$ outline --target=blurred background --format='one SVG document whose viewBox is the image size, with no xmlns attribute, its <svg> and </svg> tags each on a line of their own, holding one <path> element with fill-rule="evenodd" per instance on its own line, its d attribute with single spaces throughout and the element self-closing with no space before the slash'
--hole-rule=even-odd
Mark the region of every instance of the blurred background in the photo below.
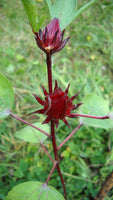
<svg viewBox="0 0 113 200">
<path fill-rule="evenodd" d="M 70 40 L 64 49 L 53 57 L 53 78 L 58 80 L 58 84 L 64 90 L 69 82 L 70 84 L 69 97 L 80 91 L 80 93 L 76 100 L 76 103 L 82 102 L 85 95 L 94 92 L 109 101 L 110 108 L 113 106 L 113 19 L 113 0 L 99 0 L 74 20 L 66 29 L 64 38 L 70 36 Z M 40 115 L 36 116 L 27 115 L 40 107 L 33 97 L 32 92 L 43 98 L 43 93 L 40 84 L 47 88 L 47 80 L 45 58 L 44 53 L 37 48 L 35 40 L 25 12 L 22 4 L 20 0 L 0 0 L 0 17 L 1 21 L 0 26 L 0 72 L 9 79 L 13 86 L 15 94 L 15 103 L 13 109 L 13 113 L 26 120 L 32 123 L 38 121 L 42 122 L 45 117 Z M 75 200 L 91 200 L 96 194 L 105 178 L 113 169 L 113 130 L 107 130 L 84 126 L 79 130 L 78 134 L 73 136 L 61 149 L 61 167 L 66 183 L 68 199 Z M 24 127 L 22 123 L 9 117 L 0 121 L 0 199 L 4 200 L 7 193 L 13 186 L 19 183 L 32 180 L 45 181 L 50 171 L 52 164 L 39 145 L 25 142 L 15 138 L 16 131 Z M 41 0 L 37 0 L 38 14 L 39 19 L 42 24 L 42 30 L 50 21 L 50 16 L 45 1 Z M 70 131 L 61 121 L 57 131 L 57 139 L 58 145 L 77 125 L 79 120 L 71 119 L 69 121 L 71 127 Z M 62 193 L 61 183 L 56 171 L 53 174 L 49 184 L 56 188 Z M 52 156 L 52 151 L 51 142 L 47 139 L 45 146 Z M 113 192 L 111 190 L 107 199 L 112 199 Z M 88 2 L 88 0 L 78 2 L 80 6 Z"/>
</svg>

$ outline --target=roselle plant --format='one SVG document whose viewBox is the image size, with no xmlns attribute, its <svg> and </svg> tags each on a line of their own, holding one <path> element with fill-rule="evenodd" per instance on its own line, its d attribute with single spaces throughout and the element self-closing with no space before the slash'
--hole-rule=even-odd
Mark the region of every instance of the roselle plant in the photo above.
<svg viewBox="0 0 113 200">
<path fill-rule="evenodd" d="M 58 199 L 59 200 L 68 199 L 68 195 L 66 191 L 66 185 L 60 166 L 60 158 L 59 151 L 66 142 L 72 137 L 84 124 L 88 125 L 95 125 L 95 121 L 93 124 L 93 120 L 96 121 L 97 126 L 102 127 L 109 128 L 113 127 L 113 122 L 109 120 L 113 118 L 113 117 L 109 110 L 108 105 L 103 99 L 95 94 L 90 95 L 86 97 L 83 105 L 82 102 L 76 104 L 76 99 L 79 94 L 79 91 L 71 97 L 68 95 L 70 84 L 68 84 L 65 90 L 62 89 L 57 80 L 53 80 L 52 71 L 52 58 L 53 54 L 57 53 L 63 49 L 67 43 L 70 38 L 70 36 L 64 39 L 65 29 L 61 30 L 61 27 L 64 28 L 82 11 L 87 7 L 95 2 L 93 1 L 86 5 L 75 13 L 75 9 L 70 18 L 65 16 L 67 15 L 66 9 L 70 6 L 70 10 L 73 11 L 73 3 L 76 4 L 75 1 L 63 1 L 56 0 L 52 6 L 51 1 L 46 1 L 49 8 L 50 14 L 52 19 L 48 25 L 42 30 L 38 28 L 38 22 L 36 14 L 36 6 L 33 0 L 29 1 L 22 0 L 28 16 L 37 45 L 45 54 L 46 58 L 48 85 L 47 89 L 41 86 L 43 91 L 44 96 L 41 98 L 36 95 L 38 94 L 33 94 L 34 98 L 36 99 L 37 103 L 42 105 L 42 108 L 33 112 L 29 115 L 41 114 L 45 115 L 45 119 L 41 125 L 38 123 L 32 124 L 20 118 L 11 112 L 14 100 L 14 93 L 11 85 L 7 79 L 4 76 L 0 75 L 0 109 L 1 107 L 0 118 L 8 116 L 8 115 L 22 122 L 28 126 L 22 130 L 17 132 L 16 136 L 21 139 L 35 143 L 37 139 L 38 141 L 45 152 L 48 156 L 53 165 L 47 178 L 45 178 L 45 184 L 38 181 L 33 181 L 22 183 L 14 187 L 7 195 L 6 200 L 48 200 L 54 200 Z M 69 133 L 67 137 L 58 145 L 56 139 L 56 130 L 60 122 L 61 119 L 69 128 Z M 55 169 L 56 169 L 60 178 L 63 190 L 63 194 L 62 195 L 56 190 L 51 186 L 49 186 L 49 181 Z M 44 145 L 44 141 L 48 138 L 51 142 L 53 147 L 54 159 L 48 152 Z M 73 118 L 73 120 L 78 120 L 78 126 L 74 128 L 74 130 L 70 133 L 70 125 L 67 118 Z M 44 128 L 44 124 L 49 124 L 50 128 L 50 132 L 49 134 L 48 125 Z M 57 14 L 56 10 L 57 5 L 59 9 Z M 61 18 L 59 21 L 59 12 L 61 14 Z M 65 2 L 65 6 L 61 2 Z M 93 116 L 92 113 L 97 113 Z M 93 105 L 93 111 L 91 110 Z M 102 121 L 107 121 L 106 123 Z M 59 11 L 62 10 L 62 13 Z M 78 109 L 80 106 L 80 110 Z"/>
</svg>

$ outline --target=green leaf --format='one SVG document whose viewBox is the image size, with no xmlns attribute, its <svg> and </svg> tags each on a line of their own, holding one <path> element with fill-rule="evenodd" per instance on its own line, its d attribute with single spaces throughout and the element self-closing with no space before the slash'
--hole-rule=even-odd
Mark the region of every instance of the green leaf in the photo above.
<svg viewBox="0 0 113 200">
<path fill-rule="evenodd" d="M 82 114 L 86 114 L 98 116 L 104 116 L 109 114 L 110 113 L 108 101 L 107 101 L 101 97 L 96 95 L 97 94 L 92 93 L 90 94 L 89 94 L 84 97 L 83 104 L 81 107 L 80 112 Z M 106 129 L 111 128 L 113 127 L 113 121 L 110 119 L 99 119 L 83 118 L 81 116 L 80 120 L 86 125 L 95 127 L 102 128 Z"/>
<path fill-rule="evenodd" d="M 38 143 L 42 142 L 47 139 L 47 136 L 42 133 L 39 131 L 35 129 L 30 126 L 27 126 L 22 129 L 16 132 L 15 136 L 18 138 L 28 142 L 34 143 Z M 49 132 L 49 128 L 48 124 L 45 124 L 43 125 L 38 122 L 39 123 L 36 123 L 32 124 L 39 128 L 47 132 Z"/>
<path fill-rule="evenodd" d="M 76 0 L 61 0 L 63 1 L 59 0 L 55 0 L 53 6 L 50 2 L 50 0 L 49 1 L 48 3 L 48 0 L 46 0 L 46 1 L 48 5 L 51 18 L 52 19 L 56 17 L 59 19 L 60 19 L 60 23 L 61 29 L 64 29 L 73 19 L 73 14 L 75 13 L 76 7 Z"/>
<path fill-rule="evenodd" d="M 5 199 L 6 200 L 27 200 L 25 199 L 30 200 L 64 200 L 64 197 L 56 190 L 52 187 L 44 184 L 40 182 L 35 181 L 32 181 L 28 182 L 22 183 L 16 186 L 10 191 Z"/>
<path fill-rule="evenodd" d="M 51 0 L 45 0 L 48 6 L 51 18 L 52 19 L 56 17 L 59 19 L 60 19 L 60 23 L 61 29 L 67 28 L 65 27 L 68 26 L 75 18 L 76 17 L 89 7 L 91 5 L 96 1 L 94 0 L 93 0 L 86 4 L 84 6 L 77 10 L 77 0 L 55 0 L 53 4 Z"/>
<path fill-rule="evenodd" d="M 0 75 L 0 119 L 1 119 L 9 115 L 9 112 L 13 106 L 14 100 L 14 94 L 13 89 L 11 83 L 5 78 L 7 77 L 4 77 L 1 73 Z"/>
<path fill-rule="evenodd" d="M 23 4 L 27 15 L 29 20 L 29 22 L 34 32 L 38 32 L 39 28 L 38 26 L 38 22 L 37 9 L 35 0 L 21 0 Z"/>
</svg>

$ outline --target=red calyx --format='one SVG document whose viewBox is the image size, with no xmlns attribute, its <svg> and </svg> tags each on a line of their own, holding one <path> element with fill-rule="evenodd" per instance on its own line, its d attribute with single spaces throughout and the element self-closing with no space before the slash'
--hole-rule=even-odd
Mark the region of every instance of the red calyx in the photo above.
<svg viewBox="0 0 113 200">
<path fill-rule="evenodd" d="M 68 126 L 69 126 L 68 121 L 64 118 L 67 117 L 73 118 L 71 111 L 74 110 L 80 106 L 82 104 L 73 104 L 73 100 L 75 99 L 78 94 L 78 93 L 72 97 L 70 99 L 68 96 L 69 84 L 66 90 L 64 91 L 59 87 L 58 86 L 57 81 L 55 81 L 55 86 L 54 90 L 50 95 L 42 85 L 43 92 L 45 96 L 45 101 L 44 101 L 37 96 L 38 95 L 33 94 L 36 100 L 42 105 L 43 105 L 43 108 L 40 110 L 35 111 L 34 113 L 43 114 L 47 115 L 47 117 L 43 123 L 48 123 L 52 120 L 54 120 L 56 124 L 57 127 L 60 119 L 61 120 Z"/>
</svg>

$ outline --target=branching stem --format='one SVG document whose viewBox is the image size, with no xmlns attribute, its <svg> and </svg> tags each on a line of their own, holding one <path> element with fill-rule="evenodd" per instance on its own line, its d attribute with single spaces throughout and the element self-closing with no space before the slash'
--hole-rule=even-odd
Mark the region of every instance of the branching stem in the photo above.
<svg viewBox="0 0 113 200">
<path fill-rule="evenodd" d="M 58 147 L 58 150 L 67 142 L 78 129 L 81 129 L 79 128 L 83 125 L 81 124 L 79 124 L 69 135 Z"/>
<path fill-rule="evenodd" d="M 51 120 L 51 137 L 53 148 L 54 155 L 55 159 L 55 162 L 58 164 L 54 165 L 53 166 L 53 167 L 47 180 L 47 182 L 48 182 L 54 170 L 54 168 L 57 168 L 58 173 L 60 177 L 63 189 L 64 195 L 65 200 L 67 200 L 67 196 L 66 192 L 65 183 L 63 179 L 63 178 L 60 168 L 59 163 L 58 150 L 56 142 L 55 131 L 55 129 L 54 120 Z M 48 82 L 49 94 L 53 93 L 52 92 L 52 70 L 51 66 L 52 66 L 51 58 L 51 54 L 49 53 L 47 53 L 46 56 L 47 69 L 48 73 Z"/>
<path fill-rule="evenodd" d="M 41 132 L 47 136 L 48 137 L 50 137 L 50 135 L 41 129 L 26 121 L 22 119 L 11 113 L 10 112 L 10 116 L 28 125 Z"/>
<path fill-rule="evenodd" d="M 96 116 L 83 114 L 72 113 L 73 116 L 82 117 L 90 118 L 97 119 L 109 119 L 109 116 L 108 115 L 104 116 Z"/>
<path fill-rule="evenodd" d="M 57 161 L 55 161 L 49 175 L 46 181 L 46 183 L 47 185 L 49 181 L 53 172 L 56 167 L 57 163 Z"/>
<path fill-rule="evenodd" d="M 54 161 L 52 157 L 50 155 L 47 150 L 44 146 L 42 142 L 41 143 L 40 142 L 41 146 L 50 159 L 54 164 Z"/>
</svg>

